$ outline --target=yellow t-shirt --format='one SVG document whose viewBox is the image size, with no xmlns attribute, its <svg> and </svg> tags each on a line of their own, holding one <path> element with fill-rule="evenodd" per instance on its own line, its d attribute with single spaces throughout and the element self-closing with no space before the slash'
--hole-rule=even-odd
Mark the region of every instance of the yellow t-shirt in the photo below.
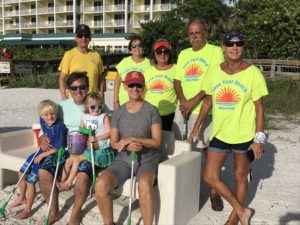
<svg viewBox="0 0 300 225">
<path fill-rule="evenodd" d="M 217 46 L 209 44 L 206 44 L 203 49 L 198 51 L 194 51 L 190 48 L 184 50 L 179 54 L 176 69 L 176 73 L 174 79 L 181 81 L 181 85 L 184 95 L 187 100 L 191 99 L 200 92 L 204 76 L 207 72 L 210 67 L 214 65 L 218 64 L 224 61 L 223 53 L 221 48 Z M 202 104 L 202 100 L 193 110 L 192 113 L 198 115 Z"/>
<path fill-rule="evenodd" d="M 145 100 L 152 104 L 153 106 L 157 107 L 161 116 L 168 115 L 175 112 L 176 107 L 177 103 L 177 98 L 174 87 L 173 82 L 173 78 L 175 74 L 176 70 L 176 66 L 174 64 L 170 69 L 166 70 L 158 70 L 153 66 L 146 70 L 145 74 L 145 78 L 146 86 L 147 90 L 145 96 Z"/>
<path fill-rule="evenodd" d="M 262 74 L 258 68 L 252 65 L 247 69 L 233 75 L 230 75 L 224 72 L 219 65 L 216 65 L 210 69 L 205 78 L 202 89 L 209 95 L 212 95 L 212 101 L 213 105 L 212 110 L 213 119 L 212 124 L 212 131 L 210 140 L 215 137 L 229 144 L 236 144 L 250 141 L 255 136 L 256 122 L 256 115 L 254 102 L 264 96 L 268 95 L 266 83 Z"/>
<path fill-rule="evenodd" d="M 99 90 L 99 81 L 98 79 L 100 74 L 104 71 L 102 59 L 99 53 L 91 51 L 86 54 L 81 53 L 76 47 L 65 53 L 63 58 L 59 66 L 58 70 L 68 76 L 72 73 L 75 72 L 87 72 L 87 75 L 89 79 L 89 92 L 98 92 Z"/>
<path fill-rule="evenodd" d="M 132 56 L 127 56 L 129 57 L 124 58 L 116 67 L 120 76 L 122 82 L 123 81 L 124 81 L 127 74 L 128 73 L 131 71 L 138 71 L 143 73 L 144 74 L 146 70 L 147 69 L 151 66 L 148 58 L 146 58 L 141 62 L 137 63 L 132 60 Z M 127 91 L 124 88 L 123 84 L 121 83 L 119 91 L 119 104 L 122 105 L 128 101 L 129 100 Z"/>
</svg>

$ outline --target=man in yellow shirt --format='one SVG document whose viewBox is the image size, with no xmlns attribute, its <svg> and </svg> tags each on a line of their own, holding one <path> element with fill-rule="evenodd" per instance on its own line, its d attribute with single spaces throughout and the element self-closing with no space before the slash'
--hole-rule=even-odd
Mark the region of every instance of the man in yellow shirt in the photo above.
<svg viewBox="0 0 300 225">
<path fill-rule="evenodd" d="M 77 45 L 76 47 L 70 50 L 65 53 L 63 58 L 58 69 L 60 72 L 59 85 L 61 97 L 63 100 L 67 98 L 66 87 L 66 80 L 69 75 L 74 72 L 86 72 L 89 80 L 89 88 L 88 92 L 99 92 L 104 98 L 104 78 L 100 75 L 104 72 L 102 59 L 99 53 L 95 51 L 91 51 L 88 47 L 91 40 L 91 32 L 89 26 L 83 24 L 79 24 L 76 29 L 76 34 L 75 38 Z"/>
<path fill-rule="evenodd" d="M 188 126 L 188 136 L 189 136 L 197 118 L 202 104 L 202 100 L 205 95 L 205 91 L 201 91 L 202 84 L 207 71 L 214 65 L 219 64 L 224 61 L 223 51 L 220 47 L 206 43 L 206 27 L 204 23 L 198 20 L 189 21 L 188 28 L 188 36 L 192 47 L 182 50 L 178 57 L 176 72 L 174 79 L 174 86 L 177 97 L 179 101 L 179 108 L 176 109 L 175 120 L 179 129 L 183 127 L 184 120 L 187 120 Z M 211 116 L 208 116 L 200 128 L 203 132 L 203 137 L 201 137 L 196 146 L 199 149 L 203 150 L 207 149 L 209 139 L 211 123 Z M 223 211 L 223 203 L 221 198 L 217 192 L 212 189 L 210 196 L 212 204 L 212 209 L 218 211 Z M 180 134 L 181 138 L 184 134 Z"/>
</svg>

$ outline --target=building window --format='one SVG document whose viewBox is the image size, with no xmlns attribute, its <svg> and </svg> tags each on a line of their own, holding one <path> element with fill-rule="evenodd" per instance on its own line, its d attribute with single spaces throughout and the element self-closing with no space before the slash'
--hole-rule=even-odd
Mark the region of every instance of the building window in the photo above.
<svg viewBox="0 0 300 225">
<path fill-rule="evenodd" d="M 124 28 L 116 28 L 115 30 L 114 28 L 114 33 L 124 33 L 125 32 Z"/>
<path fill-rule="evenodd" d="M 73 29 L 66 29 L 66 33 L 73 33 Z"/>
<path fill-rule="evenodd" d="M 33 29 L 32 34 L 36 34 L 36 30 L 34 30 Z"/>
<path fill-rule="evenodd" d="M 149 15 L 144 15 L 144 19 L 145 21 L 149 21 L 150 19 L 150 15 L 148 14 Z"/>
<path fill-rule="evenodd" d="M 49 35 L 50 34 L 54 33 L 54 29 L 49 29 L 51 30 L 48 30 Z"/>
<path fill-rule="evenodd" d="M 122 52 L 122 46 L 115 46 L 114 48 L 114 52 Z"/>
<path fill-rule="evenodd" d="M 102 34 L 103 33 L 103 29 L 95 29 L 94 32 L 96 34 Z"/>
<path fill-rule="evenodd" d="M 32 17 L 31 20 L 32 23 L 36 23 L 36 18 L 34 17 Z"/>
<path fill-rule="evenodd" d="M 115 5 L 120 5 L 125 4 L 125 0 L 115 0 Z"/>
<path fill-rule="evenodd" d="M 50 2 L 49 4 L 48 2 L 48 8 L 54 8 L 54 2 Z"/>
<path fill-rule="evenodd" d="M 67 10 L 70 11 L 74 10 L 73 9 L 73 1 L 66 1 Z"/>
<path fill-rule="evenodd" d="M 35 9 L 36 8 L 35 4 L 31 4 L 31 9 Z"/>
<path fill-rule="evenodd" d="M 97 8 L 97 7 L 101 8 L 103 5 L 103 1 L 95 1 L 94 3 L 94 7 Z"/>
</svg>

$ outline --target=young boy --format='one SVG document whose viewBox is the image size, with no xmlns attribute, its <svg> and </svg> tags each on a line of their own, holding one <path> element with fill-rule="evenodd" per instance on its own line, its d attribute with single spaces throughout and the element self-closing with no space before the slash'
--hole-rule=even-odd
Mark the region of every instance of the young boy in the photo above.
<svg viewBox="0 0 300 225">
<path fill-rule="evenodd" d="M 40 117 L 40 122 L 41 128 L 44 134 L 46 134 L 51 143 L 53 148 L 48 151 L 44 151 L 41 147 L 39 150 L 31 166 L 30 163 L 35 154 L 36 153 L 31 154 L 23 165 L 18 173 L 20 178 L 28 166 L 30 166 L 26 173 L 26 178 L 21 181 L 19 186 L 20 192 L 18 198 L 9 206 L 12 208 L 22 204 L 26 204 L 24 210 L 16 215 L 15 218 L 20 219 L 24 219 L 31 216 L 31 210 L 35 196 L 36 192 L 35 184 L 38 182 L 38 172 L 39 166 L 43 159 L 49 155 L 56 154 L 60 147 L 64 147 L 66 144 L 66 140 L 67 130 L 62 122 L 57 118 L 58 106 L 57 104 L 50 100 L 44 100 L 39 103 L 38 108 L 38 113 Z"/>
</svg>

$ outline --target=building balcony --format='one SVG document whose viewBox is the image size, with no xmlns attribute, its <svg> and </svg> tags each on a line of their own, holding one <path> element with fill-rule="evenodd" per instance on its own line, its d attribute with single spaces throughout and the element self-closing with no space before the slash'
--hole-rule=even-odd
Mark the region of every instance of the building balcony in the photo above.
<svg viewBox="0 0 300 225">
<path fill-rule="evenodd" d="M 103 21 L 94 21 L 93 26 L 94 27 L 103 27 L 104 24 Z"/>
<path fill-rule="evenodd" d="M 20 0 L 20 2 L 37 2 L 34 0 Z"/>
<path fill-rule="evenodd" d="M 121 26 L 125 26 L 125 20 L 115 20 L 111 19 L 113 20 L 106 20 L 104 23 L 104 24 L 107 28 L 108 26 L 112 27 Z"/>
<path fill-rule="evenodd" d="M 5 29 L 7 30 L 11 30 L 9 29 L 14 30 L 21 28 L 20 27 L 18 23 L 14 24 L 5 24 Z"/>
<path fill-rule="evenodd" d="M 56 21 L 56 26 L 63 27 L 69 27 L 74 25 L 74 22 L 71 20 L 66 20 L 62 21 Z"/>
<path fill-rule="evenodd" d="M 37 25 L 38 28 L 45 28 L 43 27 L 49 28 L 53 28 L 55 23 L 53 22 L 55 21 L 46 21 L 44 22 L 38 22 Z"/>
<path fill-rule="evenodd" d="M 107 12 L 123 11 L 125 10 L 125 4 L 120 4 L 116 5 L 107 5 L 104 7 L 104 11 Z"/>
<path fill-rule="evenodd" d="M 19 16 L 20 12 L 19 10 L 14 10 L 16 11 L 8 11 L 4 12 L 4 16 L 7 17 Z"/>
<path fill-rule="evenodd" d="M 154 4 L 151 8 L 151 5 L 144 5 L 134 6 L 133 8 L 133 12 L 136 13 L 148 13 L 152 10 L 153 11 L 169 11 L 174 8 L 176 8 L 176 5 L 174 4 Z"/>
<path fill-rule="evenodd" d="M 36 13 L 36 9 L 22 9 L 21 11 L 20 9 L 20 14 L 21 16 L 26 15 L 35 15 Z"/>
<path fill-rule="evenodd" d="M 19 1 L 17 0 L 5 0 L 3 1 L 4 5 L 8 4 L 12 4 L 19 3 Z"/>
<path fill-rule="evenodd" d="M 33 29 L 34 28 L 35 30 L 36 26 L 36 23 L 34 22 L 29 22 L 25 23 L 21 23 L 20 26 L 21 29 Z"/>
<path fill-rule="evenodd" d="M 62 12 L 61 13 L 73 12 L 73 6 L 58 6 L 60 7 L 56 7 L 56 12 L 58 13 Z"/>
<path fill-rule="evenodd" d="M 132 27 L 138 28 L 136 27 L 140 27 L 140 23 L 145 23 L 150 21 L 148 20 L 136 20 L 134 21 L 133 21 L 132 25 L 134 26 Z"/>
<path fill-rule="evenodd" d="M 92 6 L 90 7 L 84 7 L 83 9 L 85 14 L 86 13 L 96 13 L 104 11 L 103 10 L 103 6 Z"/>
<path fill-rule="evenodd" d="M 38 14 L 50 14 L 54 13 L 54 7 L 44 7 L 42 8 L 38 8 L 37 11 Z"/>
</svg>

